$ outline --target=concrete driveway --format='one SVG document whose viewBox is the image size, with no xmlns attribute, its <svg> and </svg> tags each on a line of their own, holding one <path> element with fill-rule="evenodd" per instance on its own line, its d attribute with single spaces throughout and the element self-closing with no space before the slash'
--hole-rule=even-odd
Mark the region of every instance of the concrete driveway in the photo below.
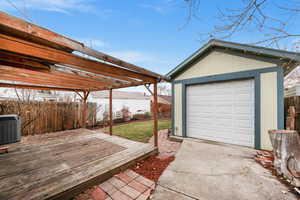
<svg viewBox="0 0 300 200">
<path fill-rule="evenodd" d="M 185 139 L 179 151 L 176 155 L 175 161 L 168 167 L 160 178 L 152 200 L 192 200 L 196 199 L 203 200 L 251 200 L 255 199 L 260 200 L 286 200 L 297 199 L 293 194 L 289 193 L 287 188 L 283 185 L 267 170 L 262 167 L 253 160 L 253 156 L 256 150 L 249 148 L 191 139 Z"/>
</svg>

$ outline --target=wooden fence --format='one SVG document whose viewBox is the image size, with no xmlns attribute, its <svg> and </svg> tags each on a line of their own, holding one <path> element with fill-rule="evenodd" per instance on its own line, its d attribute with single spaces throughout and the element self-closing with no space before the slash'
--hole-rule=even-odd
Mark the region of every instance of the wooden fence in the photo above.
<svg viewBox="0 0 300 200">
<path fill-rule="evenodd" d="M 75 102 L 50 102 L 28 101 L 24 102 L 20 101 L 0 101 L 0 115 L 11 114 L 15 114 L 19 115 L 22 121 L 22 135 L 31 135 L 66 130 L 73 129 L 82 127 L 82 108 L 83 104 Z M 95 103 L 88 103 L 87 116 L 88 114 L 87 126 L 91 126 L 95 125 L 96 121 L 96 113 L 97 107 Z"/>
<path fill-rule="evenodd" d="M 295 130 L 299 132 L 300 134 L 300 96 L 293 96 L 295 97 L 291 97 L 285 98 L 285 103 L 284 107 L 285 113 L 285 122 L 287 121 L 288 117 L 288 110 L 290 106 L 293 106 L 295 109 L 295 115 L 294 124 Z M 286 125 L 285 128 L 287 128 Z"/>
</svg>

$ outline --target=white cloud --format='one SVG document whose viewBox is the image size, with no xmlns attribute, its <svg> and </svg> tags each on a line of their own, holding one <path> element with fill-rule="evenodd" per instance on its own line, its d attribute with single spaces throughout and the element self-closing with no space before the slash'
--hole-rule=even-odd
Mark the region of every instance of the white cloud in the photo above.
<svg viewBox="0 0 300 200">
<path fill-rule="evenodd" d="M 137 51 L 127 50 L 129 51 L 114 51 L 107 53 L 113 56 L 121 59 L 128 62 L 137 63 L 151 62 L 152 61 L 156 59 L 152 57 L 145 54 L 141 52 Z"/>
<path fill-rule="evenodd" d="M 68 14 L 75 10 L 77 11 L 84 12 L 95 12 L 96 10 L 94 6 L 91 4 L 96 1 L 94 0 L 20 0 L 6 1 L 2 0 L 4 1 L 0 1 L 0 7 L 3 9 L 7 9 L 11 10 L 16 8 L 13 7 L 17 7 L 19 10 L 24 11 L 27 9 L 37 10 L 41 10 L 57 12 Z"/>
<path fill-rule="evenodd" d="M 175 0 L 161 0 L 157 2 L 160 2 L 158 3 L 153 3 L 153 2 L 149 4 L 150 3 L 144 4 L 143 4 L 138 5 L 142 8 L 144 8 L 152 10 L 160 14 L 166 14 L 172 10 L 173 9 L 176 2 Z"/>
<path fill-rule="evenodd" d="M 170 60 L 166 59 L 165 57 L 161 57 L 161 55 L 152 54 L 148 52 L 136 51 L 131 50 L 128 50 L 124 51 L 112 51 L 104 52 L 115 57 L 123 60 L 141 67 L 154 71 L 158 73 L 164 74 L 168 71 L 166 67 L 175 66 L 174 59 Z"/>
<path fill-rule="evenodd" d="M 167 11 L 167 9 L 165 7 L 161 6 L 156 6 L 148 4 L 141 4 L 143 5 L 139 5 L 143 8 L 147 8 L 152 10 L 161 14 L 165 14 Z"/>
</svg>

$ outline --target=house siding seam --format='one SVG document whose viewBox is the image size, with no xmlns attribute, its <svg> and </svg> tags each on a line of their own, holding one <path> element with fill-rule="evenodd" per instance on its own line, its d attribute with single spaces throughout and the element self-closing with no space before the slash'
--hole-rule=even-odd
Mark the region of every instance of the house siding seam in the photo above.
<svg viewBox="0 0 300 200">
<path fill-rule="evenodd" d="M 236 72 L 224 74 L 221 74 L 203 77 L 178 80 L 173 81 L 173 84 L 178 83 L 182 84 L 182 92 L 181 90 L 182 95 L 181 99 L 182 103 L 182 136 L 185 137 L 187 136 L 186 129 L 186 87 L 189 85 L 205 83 L 224 81 L 242 79 L 253 78 L 255 81 L 255 148 L 260 150 L 261 146 L 261 87 L 261 73 L 277 72 L 277 118 L 278 128 L 283 128 L 284 123 L 283 109 L 284 111 L 283 98 L 283 71 L 282 67 L 277 66 L 275 67 L 271 67 L 259 69 Z M 175 106 L 173 114 L 176 113 Z M 175 118 L 175 116 L 172 117 Z"/>
</svg>

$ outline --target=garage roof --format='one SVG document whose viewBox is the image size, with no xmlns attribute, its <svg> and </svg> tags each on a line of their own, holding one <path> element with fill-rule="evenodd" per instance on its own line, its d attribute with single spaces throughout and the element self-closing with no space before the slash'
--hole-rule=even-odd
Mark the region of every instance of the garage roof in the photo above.
<svg viewBox="0 0 300 200">
<path fill-rule="evenodd" d="M 167 74 L 168 77 L 173 78 L 185 70 L 189 66 L 191 65 L 201 57 L 214 49 L 223 49 L 231 51 L 235 51 L 242 52 L 246 54 L 251 54 L 256 56 L 260 56 L 272 59 L 274 63 L 274 59 L 278 61 L 282 65 L 288 69 L 285 70 L 287 74 L 289 72 L 300 63 L 300 53 L 282 50 L 263 47 L 245 44 L 243 44 L 213 39 L 206 44 L 185 60 Z"/>
</svg>

